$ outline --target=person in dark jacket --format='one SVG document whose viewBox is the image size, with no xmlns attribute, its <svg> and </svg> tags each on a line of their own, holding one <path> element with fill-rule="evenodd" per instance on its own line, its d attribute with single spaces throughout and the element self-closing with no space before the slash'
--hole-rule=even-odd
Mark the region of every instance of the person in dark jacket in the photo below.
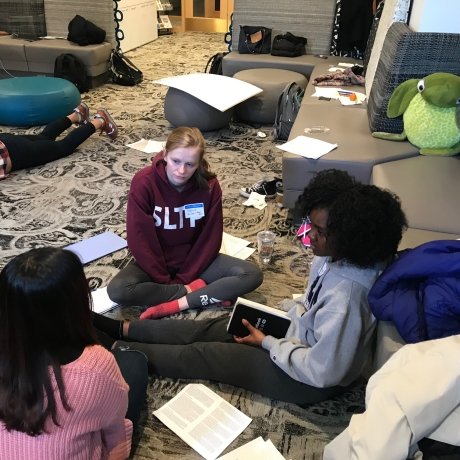
<svg viewBox="0 0 460 460">
<path fill-rule="evenodd" d="M 406 342 L 411 343 L 446 337 L 460 333 L 460 241 L 454 240 L 435 240 L 402 252 L 396 260 L 390 265 L 386 269 L 377 280 L 369 294 L 369 304 L 377 319 L 393 322 L 401 336 Z"/>
<path fill-rule="evenodd" d="M 223 231 L 222 192 L 215 174 L 211 172 L 204 157 L 205 141 L 198 128 L 181 127 L 174 129 L 167 139 L 164 150 L 154 157 L 151 165 L 138 172 L 132 180 L 127 207 L 127 232 L 128 246 L 135 260 L 114 277 L 108 285 L 108 293 L 111 299 L 121 305 L 139 305 L 149 307 L 141 314 L 141 319 L 156 318 L 176 313 L 189 308 L 203 307 L 232 301 L 238 297 L 257 288 L 262 282 L 262 272 L 255 264 L 220 253 Z"/>
</svg>

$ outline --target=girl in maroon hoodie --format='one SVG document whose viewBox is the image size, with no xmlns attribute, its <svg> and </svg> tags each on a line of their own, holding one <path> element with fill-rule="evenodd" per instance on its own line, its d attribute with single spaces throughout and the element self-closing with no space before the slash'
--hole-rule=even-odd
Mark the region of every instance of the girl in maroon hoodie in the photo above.
<svg viewBox="0 0 460 460">
<path fill-rule="evenodd" d="M 255 289 L 262 283 L 262 272 L 255 264 L 219 253 L 223 232 L 222 191 L 215 174 L 210 171 L 208 163 L 204 158 L 205 142 L 201 133 L 197 128 L 182 127 L 174 129 L 168 137 L 164 150 L 154 158 L 151 165 L 139 171 L 132 180 L 127 207 L 127 234 L 128 244 L 134 260 L 117 274 L 108 285 L 108 292 L 111 299 L 121 305 L 142 305 L 148 307 L 141 316 L 142 319 L 163 317 L 190 308 L 207 306 L 231 300 Z"/>
</svg>

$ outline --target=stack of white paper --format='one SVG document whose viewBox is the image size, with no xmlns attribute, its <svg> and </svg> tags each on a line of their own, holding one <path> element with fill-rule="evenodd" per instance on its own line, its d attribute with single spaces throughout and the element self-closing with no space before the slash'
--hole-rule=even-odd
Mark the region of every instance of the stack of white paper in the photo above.
<svg viewBox="0 0 460 460">
<path fill-rule="evenodd" d="M 251 419 L 204 385 L 200 384 L 189 384 L 171 400 L 153 413 L 157 418 L 207 460 L 214 460 L 250 423 Z"/>
</svg>

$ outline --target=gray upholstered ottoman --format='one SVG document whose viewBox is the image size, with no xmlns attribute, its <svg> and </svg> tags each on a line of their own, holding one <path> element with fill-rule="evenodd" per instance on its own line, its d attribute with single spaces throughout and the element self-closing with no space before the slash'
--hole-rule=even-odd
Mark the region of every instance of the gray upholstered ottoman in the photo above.
<svg viewBox="0 0 460 460">
<path fill-rule="evenodd" d="M 232 117 L 233 111 L 233 107 L 223 112 L 222 112 L 188 93 L 173 87 L 169 87 L 164 102 L 164 111 L 165 117 L 174 127 L 183 126 L 195 127 L 203 131 L 211 131 L 223 128 L 228 125 Z"/>
<path fill-rule="evenodd" d="M 263 92 L 237 105 L 234 114 L 235 118 L 249 123 L 260 124 L 272 124 L 275 120 L 276 110 L 280 94 L 282 93 L 287 84 L 295 82 L 305 89 L 308 82 L 307 78 L 302 74 L 288 70 L 267 68 L 257 68 L 240 71 L 236 73 L 234 78 L 250 83 L 263 89 Z"/>
<path fill-rule="evenodd" d="M 416 246 L 432 240 L 445 239 L 460 239 L 460 216 L 457 199 L 460 194 L 460 157 L 428 156 L 419 155 L 414 157 L 374 165 L 370 183 L 391 190 L 399 196 L 409 224 L 409 228 L 404 234 L 399 248 L 403 249 Z"/>
</svg>

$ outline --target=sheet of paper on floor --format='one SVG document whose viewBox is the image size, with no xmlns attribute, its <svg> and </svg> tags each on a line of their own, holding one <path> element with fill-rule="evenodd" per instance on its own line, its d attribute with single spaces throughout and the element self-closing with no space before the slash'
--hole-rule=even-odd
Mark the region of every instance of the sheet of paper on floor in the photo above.
<svg viewBox="0 0 460 460">
<path fill-rule="evenodd" d="M 93 303 L 93 310 L 94 312 L 102 314 L 116 307 L 117 303 L 113 302 L 109 297 L 107 291 L 107 287 L 103 287 L 91 292 Z"/>
<path fill-rule="evenodd" d="M 305 136 L 297 136 L 296 138 L 281 145 L 278 145 L 277 147 L 288 152 L 299 155 L 304 157 L 313 159 L 317 159 L 336 148 L 337 148 L 338 144 L 332 144 L 324 141 L 309 137 Z"/>
<path fill-rule="evenodd" d="M 88 238 L 76 243 L 64 247 L 64 249 L 74 252 L 80 259 L 82 264 L 85 264 L 127 247 L 127 241 L 123 238 L 110 231 L 108 231 Z"/>
<path fill-rule="evenodd" d="M 198 99 L 223 112 L 236 105 L 263 91 L 262 89 L 256 86 L 238 79 L 221 75 L 202 73 L 189 74 L 176 76 L 155 80 L 154 82 L 178 89 L 190 94 Z"/>
<path fill-rule="evenodd" d="M 285 460 L 270 440 L 264 441 L 262 437 L 259 437 L 218 458 L 217 460 Z"/>
<path fill-rule="evenodd" d="M 164 147 L 165 143 L 160 141 L 151 140 L 147 140 L 143 138 L 142 139 L 136 142 L 130 144 L 126 144 L 128 147 L 141 151 L 148 153 L 159 153 Z"/>
<path fill-rule="evenodd" d="M 158 419 L 207 460 L 215 460 L 223 451 L 253 420 L 247 416 L 203 384 L 188 384 L 171 400 L 153 413 Z"/>
<path fill-rule="evenodd" d="M 241 238 L 234 236 L 224 232 L 223 235 L 221 248 L 219 253 L 225 254 L 244 260 L 248 258 L 255 252 L 255 248 L 248 247 L 250 241 L 245 240 Z"/>
</svg>

